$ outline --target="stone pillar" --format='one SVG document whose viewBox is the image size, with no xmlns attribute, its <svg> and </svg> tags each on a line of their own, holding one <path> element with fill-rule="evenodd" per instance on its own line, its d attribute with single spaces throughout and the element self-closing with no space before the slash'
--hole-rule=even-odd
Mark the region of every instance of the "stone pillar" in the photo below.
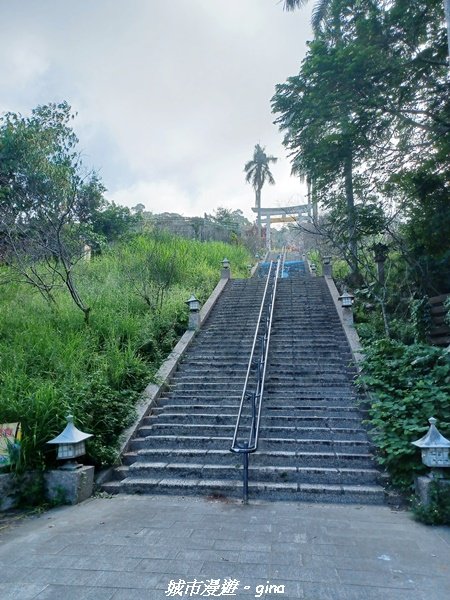
<svg viewBox="0 0 450 600">
<path fill-rule="evenodd" d="M 191 330 L 197 330 L 200 326 L 200 311 L 191 311 L 189 312 L 189 316 L 188 329 Z"/>
<path fill-rule="evenodd" d="M 421 476 L 416 476 L 414 481 L 415 483 L 415 489 L 416 495 L 420 501 L 424 506 L 429 506 L 431 502 L 430 494 L 431 490 L 431 485 L 434 484 L 445 493 L 446 491 L 450 491 L 450 480 L 444 479 L 434 478 L 431 474 Z"/>
<path fill-rule="evenodd" d="M 324 256 L 323 259 L 323 275 L 326 277 L 332 277 L 332 272 L 331 257 L 329 256 Z"/>
<path fill-rule="evenodd" d="M 91 496 L 93 491 L 94 475 L 94 466 L 83 466 L 78 469 L 71 471 L 61 469 L 57 469 L 48 471 L 44 473 L 46 492 L 46 498 L 59 504 L 77 504 L 85 500 Z"/>
<path fill-rule="evenodd" d="M 354 326 L 353 309 L 352 307 L 342 307 L 343 322 L 344 324 L 345 325 L 353 327 Z"/>
<path fill-rule="evenodd" d="M 221 278 L 224 279 L 231 279 L 231 270 L 230 266 L 222 266 L 221 274 Z"/>
<path fill-rule="evenodd" d="M 267 215 L 266 220 L 266 239 L 267 249 L 270 253 L 271 249 L 271 229 L 270 231 L 271 223 L 271 219 L 270 215 Z"/>
</svg>

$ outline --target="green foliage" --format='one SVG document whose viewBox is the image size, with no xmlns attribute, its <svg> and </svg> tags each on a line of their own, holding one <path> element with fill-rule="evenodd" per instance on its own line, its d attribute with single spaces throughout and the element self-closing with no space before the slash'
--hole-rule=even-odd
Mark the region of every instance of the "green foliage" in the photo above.
<svg viewBox="0 0 450 600">
<path fill-rule="evenodd" d="M 242 237 L 246 229 L 252 226 L 249 220 L 244 216 L 242 210 L 233 210 L 222 207 L 218 207 L 212 216 L 212 220 L 229 230 L 236 241 L 237 240 Z"/>
<path fill-rule="evenodd" d="M 126 207 L 116 205 L 113 203 L 110 204 L 105 202 L 101 210 L 94 211 L 90 216 L 93 234 L 109 242 L 118 240 L 123 236 L 128 233 L 141 222 L 140 212 L 132 216 L 130 209 Z"/>
<path fill-rule="evenodd" d="M 41 469 L 28 473 L 16 473 L 14 476 L 13 486 L 14 492 L 14 500 L 17 507 L 23 509 L 39 506 L 41 507 L 48 504 L 45 497 L 45 484 L 43 471 Z"/>
<path fill-rule="evenodd" d="M 271 162 L 275 163 L 278 159 L 272 156 L 268 156 L 265 152 L 265 148 L 260 146 L 260 144 L 256 144 L 254 150 L 253 159 L 245 164 L 244 170 L 246 174 L 246 182 L 251 183 L 255 190 L 260 192 L 266 181 L 273 186 L 275 182 L 269 166 Z"/>
<path fill-rule="evenodd" d="M 308 260 L 316 266 L 316 274 L 319 276 L 323 275 L 322 274 L 322 260 L 321 255 L 319 251 L 314 249 L 312 249 L 307 252 Z"/>
<path fill-rule="evenodd" d="M 445 300 L 444 305 L 444 306 L 446 310 L 445 322 L 450 326 L 450 296 Z"/>
<path fill-rule="evenodd" d="M 90 323 L 86 325 L 68 297 L 60 290 L 56 291 L 57 304 L 52 308 L 28 287 L 15 282 L 1 286 L 0 311 L 0 422 L 22 422 L 23 434 L 19 470 L 49 466 L 55 464 L 55 452 L 46 445 L 47 441 L 61 432 L 66 423 L 66 414 L 73 413 L 78 428 L 96 435 L 88 444 L 88 460 L 95 465 L 111 464 L 115 457 L 119 435 L 133 419 L 136 400 L 185 329 L 187 322 L 186 299 L 193 293 L 204 302 L 218 281 L 221 261 L 226 255 L 231 262 L 235 276 L 245 277 L 250 256 L 243 248 L 215 242 L 201 243 L 166 235 L 152 236 L 139 236 L 110 248 L 89 262 L 82 261 L 75 266 L 81 292 L 93 307 Z M 160 250 L 159 258 L 176 256 L 177 277 L 167 288 L 164 303 L 155 311 L 135 291 L 128 276 L 130 271 L 142 269 L 149 252 L 156 244 Z M 0 267 L 7 274 L 8 267 Z"/>
<path fill-rule="evenodd" d="M 421 298 L 412 300 L 411 305 L 411 318 L 415 333 L 415 342 L 425 342 L 430 331 L 432 323 L 431 318 L 431 312 L 428 295 Z"/>
<path fill-rule="evenodd" d="M 350 274 L 350 270 L 348 264 L 344 260 L 340 259 L 335 259 L 332 263 L 332 270 L 333 278 L 340 282 L 344 281 Z"/>
<path fill-rule="evenodd" d="M 448 63 L 445 24 L 442 0 L 395 0 L 389 3 L 369 0 L 332 0 L 317 4 L 315 36 L 297 74 L 277 86 L 272 102 L 277 124 L 285 133 L 284 144 L 292 156 L 294 170 L 312 182 L 315 196 L 322 206 L 321 221 L 315 224 L 318 232 L 332 242 L 356 274 L 361 266 L 360 250 L 368 236 L 394 232 L 395 243 L 402 253 L 419 295 L 447 292 L 450 288 L 450 250 L 448 239 L 450 224 L 450 172 L 448 158 L 450 151 L 450 104 L 448 90 Z M 293 0 L 292 7 L 302 4 Z M 394 209 L 400 218 L 393 217 Z"/>
<path fill-rule="evenodd" d="M 83 258 L 85 243 L 98 248 L 106 240 L 116 239 L 130 228 L 138 217 L 132 217 L 128 209 L 107 203 L 103 197 L 105 189 L 97 174 L 85 171 L 77 148 L 78 140 L 71 126 L 74 116 L 69 105 L 65 102 L 36 107 L 28 118 L 10 112 L 0 119 L 0 240 L 3 257 L 9 264 L 8 277 L 31 286 L 50 304 L 57 305 L 57 290 L 62 284 L 76 306 L 83 312 L 86 323 L 89 322 L 92 307 L 87 303 L 74 274 L 76 265 Z"/>
<path fill-rule="evenodd" d="M 439 485 L 439 481 L 433 481 L 430 486 L 429 493 L 429 505 L 424 505 L 418 502 L 413 506 L 413 513 L 416 519 L 419 521 L 429 525 L 450 525 L 450 486 Z"/>
<path fill-rule="evenodd" d="M 420 455 L 411 442 L 423 436 L 428 428 L 428 418 L 432 416 L 438 419 L 439 428 L 443 435 L 450 436 L 450 356 L 448 352 L 436 347 L 418 344 L 408 346 L 393 340 L 381 339 L 372 343 L 365 348 L 364 375 L 359 378 L 360 383 L 365 385 L 374 398 L 369 412 L 373 435 L 379 449 L 379 461 L 389 469 L 394 484 L 406 488 L 411 485 L 414 474 L 423 471 Z"/>
</svg>

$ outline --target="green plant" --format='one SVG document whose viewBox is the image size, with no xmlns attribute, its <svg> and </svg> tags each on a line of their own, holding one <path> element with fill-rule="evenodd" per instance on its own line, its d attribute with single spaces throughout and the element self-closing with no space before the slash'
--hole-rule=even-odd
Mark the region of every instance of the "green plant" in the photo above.
<svg viewBox="0 0 450 600">
<path fill-rule="evenodd" d="M 60 433 L 66 424 L 66 415 L 71 412 L 79 429 L 95 434 L 87 446 L 88 454 L 86 460 L 97 466 L 111 464 L 117 456 L 117 447 L 120 434 L 133 420 L 136 401 L 147 384 L 153 380 L 160 365 L 185 330 L 188 316 L 185 301 L 193 292 L 203 303 L 218 281 L 221 261 L 225 256 L 231 260 L 234 277 L 246 277 L 246 267 L 250 257 L 244 248 L 216 242 L 202 243 L 164 234 L 152 235 L 137 235 L 105 249 L 102 254 L 89 262 L 83 261 L 76 266 L 79 286 L 93 310 L 88 327 L 64 290 L 56 290 L 57 308 L 52 308 L 28 287 L 11 281 L 1 286 L 0 307 L 0 423 L 21 422 L 23 435 L 19 459 L 10 470 L 19 472 L 56 465 L 55 451 L 46 446 L 47 441 Z M 164 304 L 155 311 L 134 290 L 126 274 L 142 263 L 156 244 L 161 260 L 177 255 L 177 276 L 165 290 Z M 8 267 L 0 266 L 2 272 L 7 275 Z"/>
<path fill-rule="evenodd" d="M 367 388 L 373 399 L 369 411 L 369 421 L 374 439 L 379 449 L 379 462 L 389 470 L 394 484 L 406 489 L 411 486 L 414 474 L 423 472 L 424 468 L 417 451 L 411 443 L 424 435 L 428 427 L 427 421 L 430 416 L 437 417 L 441 433 L 448 436 L 450 432 L 450 405 L 448 401 L 450 393 L 450 365 L 449 354 L 443 349 L 422 344 L 407 345 L 392 340 L 382 339 L 369 344 L 364 350 L 363 374 L 358 381 Z"/>
<path fill-rule="evenodd" d="M 52 496 L 47 502 L 50 507 L 56 507 L 68 504 L 67 493 L 64 487 L 60 486 L 56 486 L 52 491 Z"/>
<path fill-rule="evenodd" d="M 421 298 L 412 300 L 410 304 L 411 310 L 411 318 L 415 333 L 415 342 L 425 342 L 429 333 L 432 324 L 431 319 L 431 310 L 428 295 Z"/>
<path fill-rule="evenodd" d="M 308 251 L 308 258 L 311 263 L 315 264 L 316 268 L 316 274 L 319 276 L 323 275 L 322 274 L 322 258 L 319 250 L 313 249 L 312 249 Z"/>
<path fill-rule="evenodd" d="M 29 508 L 39 506 L 43 506 L 47 504 L 45 493 L 45 487 L 44 474 L 42 468 L 29 473 L 15 474 L 13 483 L 15 504 L 19 508 Z"/>
</svg>

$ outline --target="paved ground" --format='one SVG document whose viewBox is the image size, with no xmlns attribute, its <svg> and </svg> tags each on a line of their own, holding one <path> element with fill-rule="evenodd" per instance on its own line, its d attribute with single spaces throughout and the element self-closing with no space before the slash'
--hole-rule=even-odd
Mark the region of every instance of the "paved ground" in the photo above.
<svg viewBox="0 0 450 600">
<path fill-rule="evenodd" d="M 407 512 L 396 512 L 387 507 L 371 507 L 291 503 L 259 503 L 245 507 L 240 504 L 214 500 L 155 496 L 121 496 L 92 499 L 78 506 L 57 509 L 0 531 L 0 598 L 27 600 L 129 600 L 200 597 L 327 600 L 447 600 L 450 596 L 450 528 L 429 528 L 415 523 Z"/>
</svg>

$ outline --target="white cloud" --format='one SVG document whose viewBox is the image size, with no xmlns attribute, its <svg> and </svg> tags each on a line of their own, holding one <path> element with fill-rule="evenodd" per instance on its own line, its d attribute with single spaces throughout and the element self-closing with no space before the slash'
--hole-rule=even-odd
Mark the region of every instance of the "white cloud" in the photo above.
<svg viewBox="0 0 450 600">
<path fill-rule="evenodd" d="M 254 145 L 259 142 L 267 147 L 267 152 L 281 158 L 273 170 L 277 185 L 263 190 L 263 204 L 291 202 L 300 189 L 299 182 L 289 176 L 290 168 L 269 106 L 275 85 L 298 71 L 307 38 L 310 34 L 309 15 L 302 11 L 287 14 L 278 0 L 128 0 L 78 0 L 76 4 L 54 0 L 22 0 L 18 3 L 0 3 L 0 33 L 3 41 L 3 76 L 0 82 L 0 97 L 4 98 L 2 109 L 17 111 L 50 101 L 68 100 L 79 113 L 75 125 L 87 163 L 98 169 L 110 191 L 109 197 L 129 205 L 141 202 L 154 212 L 173 206 L 171 210 L 188 215 L 210 212 L 219 205 L 241 208 L 249 215 L 254 191 L 244 182 L 243 165 L 251 158 Z"/>
<path fill-rule="evenodd" d="M 191 200 L 182 188 L 169 181 L 140 181 L 127 188 L 123 188 L 107 195 L 108 200 L 132 208 L 138 204 L 142 204 L 150 211 L 154 213 L 167 212 L 174 212 L 188 216 L 197 214 L 190 211 Z"/>
</svg>

